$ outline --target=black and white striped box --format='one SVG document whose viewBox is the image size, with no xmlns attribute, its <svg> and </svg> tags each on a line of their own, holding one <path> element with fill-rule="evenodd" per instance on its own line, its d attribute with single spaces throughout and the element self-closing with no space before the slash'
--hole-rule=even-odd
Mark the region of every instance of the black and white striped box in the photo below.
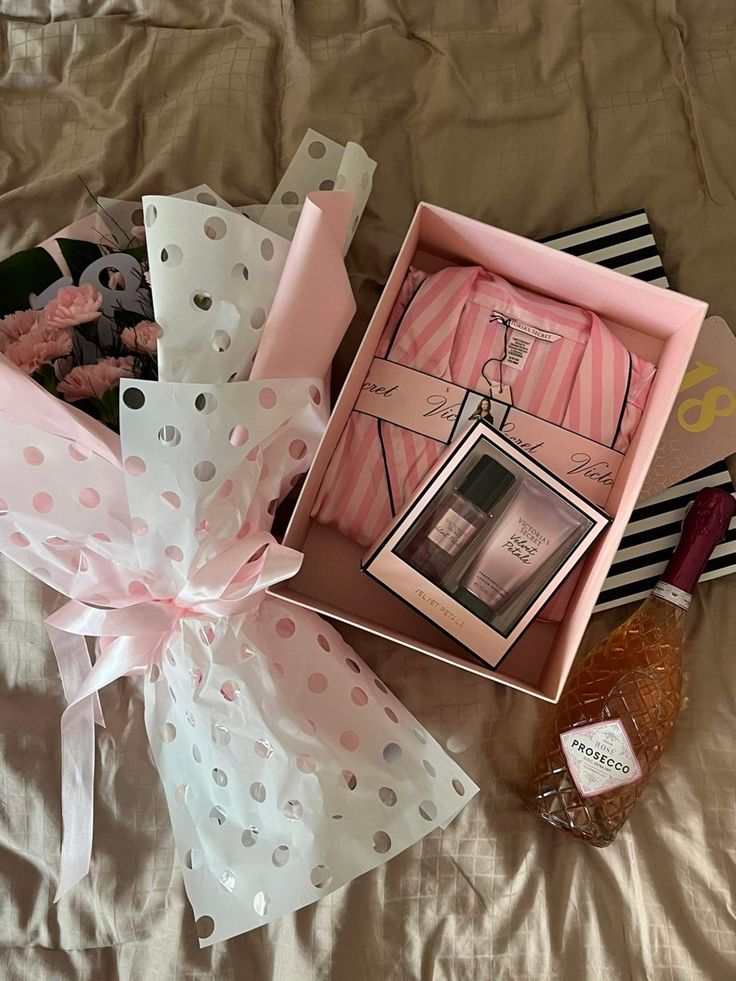
<svg viewBox="0 0 736 981">
<path fill-rule="evenodd" d="M 595 612 L 646 598 L 663 571 L 679 537 L 680 527 L 688 505 L 699 490 L 708 486 L 718 486 L 733 492 L 733 484 L 726 462 L 718 462 L 649 499 L 634 510 L 602 590 Z M 665 288 L 669 285 L 646 213 L 642 210 L 541 240 L 547 245 Z M 713 553 L 701 578 L 708 580 L 736 572 L 736 516 L 731 524 L 727 538 Z"/>
</svg>

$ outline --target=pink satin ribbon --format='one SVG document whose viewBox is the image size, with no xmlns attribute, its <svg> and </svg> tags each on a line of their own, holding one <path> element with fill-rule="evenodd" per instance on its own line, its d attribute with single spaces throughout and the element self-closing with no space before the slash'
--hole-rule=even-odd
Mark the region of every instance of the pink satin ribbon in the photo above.
<svg viewBox="0 0 736 981">
<path fill-rule="evenodd" d="M 175 598 L 113 599 L 110 608 L 97 608 L 72 599 L 45 620 L 60 672 L 67 704 L 61 720 L 63 838 L 56 902 L 89 872 L 93 836 L 95 723 L 104 725 L 98 694 L 103 687 L 124 676 L 141 674 L 158 659 L 183 618 L 227 618 L 241 615 L 259 604 L 266 587 L 295 575 L 302 561 L 301 553 L 277 544 L 268 531 L 250 535 L 214 559 L 191 577 L 184 591 Z M 92 665 L 85 637 L 98 637 L 100 654 Z"/>
</svg>

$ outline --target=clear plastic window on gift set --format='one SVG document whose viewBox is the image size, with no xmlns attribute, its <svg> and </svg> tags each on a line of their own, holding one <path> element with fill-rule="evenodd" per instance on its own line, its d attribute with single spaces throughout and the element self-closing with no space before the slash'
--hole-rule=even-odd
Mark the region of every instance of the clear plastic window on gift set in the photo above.
<svg viewBox="0 0 736 981">
<path fill-rule="evenodd" d="M 397 545 L 395 554 L 502 635 L 507 636 L 593 525 L 592 520 L 487 440 L 482 440 L 451 474 Z"/>
</svg>

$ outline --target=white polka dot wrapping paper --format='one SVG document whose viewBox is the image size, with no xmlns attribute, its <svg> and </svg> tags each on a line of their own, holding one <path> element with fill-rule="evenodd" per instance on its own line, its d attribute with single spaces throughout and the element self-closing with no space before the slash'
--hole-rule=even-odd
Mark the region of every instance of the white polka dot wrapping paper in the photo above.
<svg viewBox="0 0 736 981">
<path fill-rule="evenodd" d="M 247 373 L 251 368 L 265 321 L 284 268 L 290 243 L 238 213 L 199 202 L 172 197 L 146 196 L 143 200 L 154 308 L 163 336 L 159 349 L 159 378 L 166 381 L 206 380 L 227 382 L 242 369 Z"/>
<path fill-rule="evenodd" d="M 324 373 L 354 309 L 341 257 L 366 202 L 374 165 L 358 146 L 344 149 L 310 130 L 272 200 L 254 219 L 235 210 L 204 185 L 173 199 L 154 195 L 143 202 L 156 318 L 162 322 L 158 381 L 126 380 L 120 391 L 120 437 L 51 395 L 4 359 L 0 359 L 0 549 L 71 600 L 48 620 L 69 707 L 62 720 L 64 838 L 59 893 L 64 895 L 88 870 L 92 836 L 91 796 L 94 778 L 94 723 L 102 720 L 96 692 L 118 676 L 138 676 L 144 689 L 146 729 L 170 810 L 177 851 L 202 946 L 225 940 L 305 906 L 390 858 L 454 817 L 478 788 L 331 627 L 314 613 L 265 594 L 265 586 L 297 571 L 300 556 L 276 544 L 269 532 L 276 507 L 308 467 L 327 420 Z M 136 209 L 117 207 L 118 220 L 135 221 Z M 82 637 L 97 637 L 92 662 Z M 331 191 L 340 182 L 353 196 Z"/>
</svg>

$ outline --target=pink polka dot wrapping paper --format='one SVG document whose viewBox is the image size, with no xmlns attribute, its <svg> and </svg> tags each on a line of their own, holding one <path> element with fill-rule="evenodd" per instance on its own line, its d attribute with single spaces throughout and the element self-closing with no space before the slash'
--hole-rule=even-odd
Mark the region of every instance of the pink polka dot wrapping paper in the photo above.
<svg viewBox="0 0 736 981">
<path fill-rule="evenodd" d="M 62 725 L 64 839 L 59 894 L 67 892 L 88 870 L 92 831 L 91 794 L 94 777 L 94 723 L 102 721 L 96 692 L 118 676 L 138 676 L 144 688 L 146 730 L 169 807 L 176 845 L 202 946 L 225 940 L 305 906 L 377 866 L 453 818 L 478 789 L 330 625 L 312 612 L 265 594 L 265 586 L 296 572 L 301 557 L 275 543 L 269 532 L 276 507 L 308 467 L 327 420 L 324 376 L 354 307 L 342 259 L 368 196 L 374 164 L 354 144 L 344 148 L 309 130 L 270 203 L 245 215 L 204 186 L 174 198 L 155 196 L 143 200 L 155 314 L 162 324 L 158 381 L 126 380 L 120 389 L 120 437 L 60 400 L 0 356 L 0 549 L 68 598 L 68 604 L 47 620 L 68 702 Z M 133 203 L 112 202 L 118 224 L 135 220 Z M 92 659 L 82 636 L 97 638 Z"/>
</svg>

